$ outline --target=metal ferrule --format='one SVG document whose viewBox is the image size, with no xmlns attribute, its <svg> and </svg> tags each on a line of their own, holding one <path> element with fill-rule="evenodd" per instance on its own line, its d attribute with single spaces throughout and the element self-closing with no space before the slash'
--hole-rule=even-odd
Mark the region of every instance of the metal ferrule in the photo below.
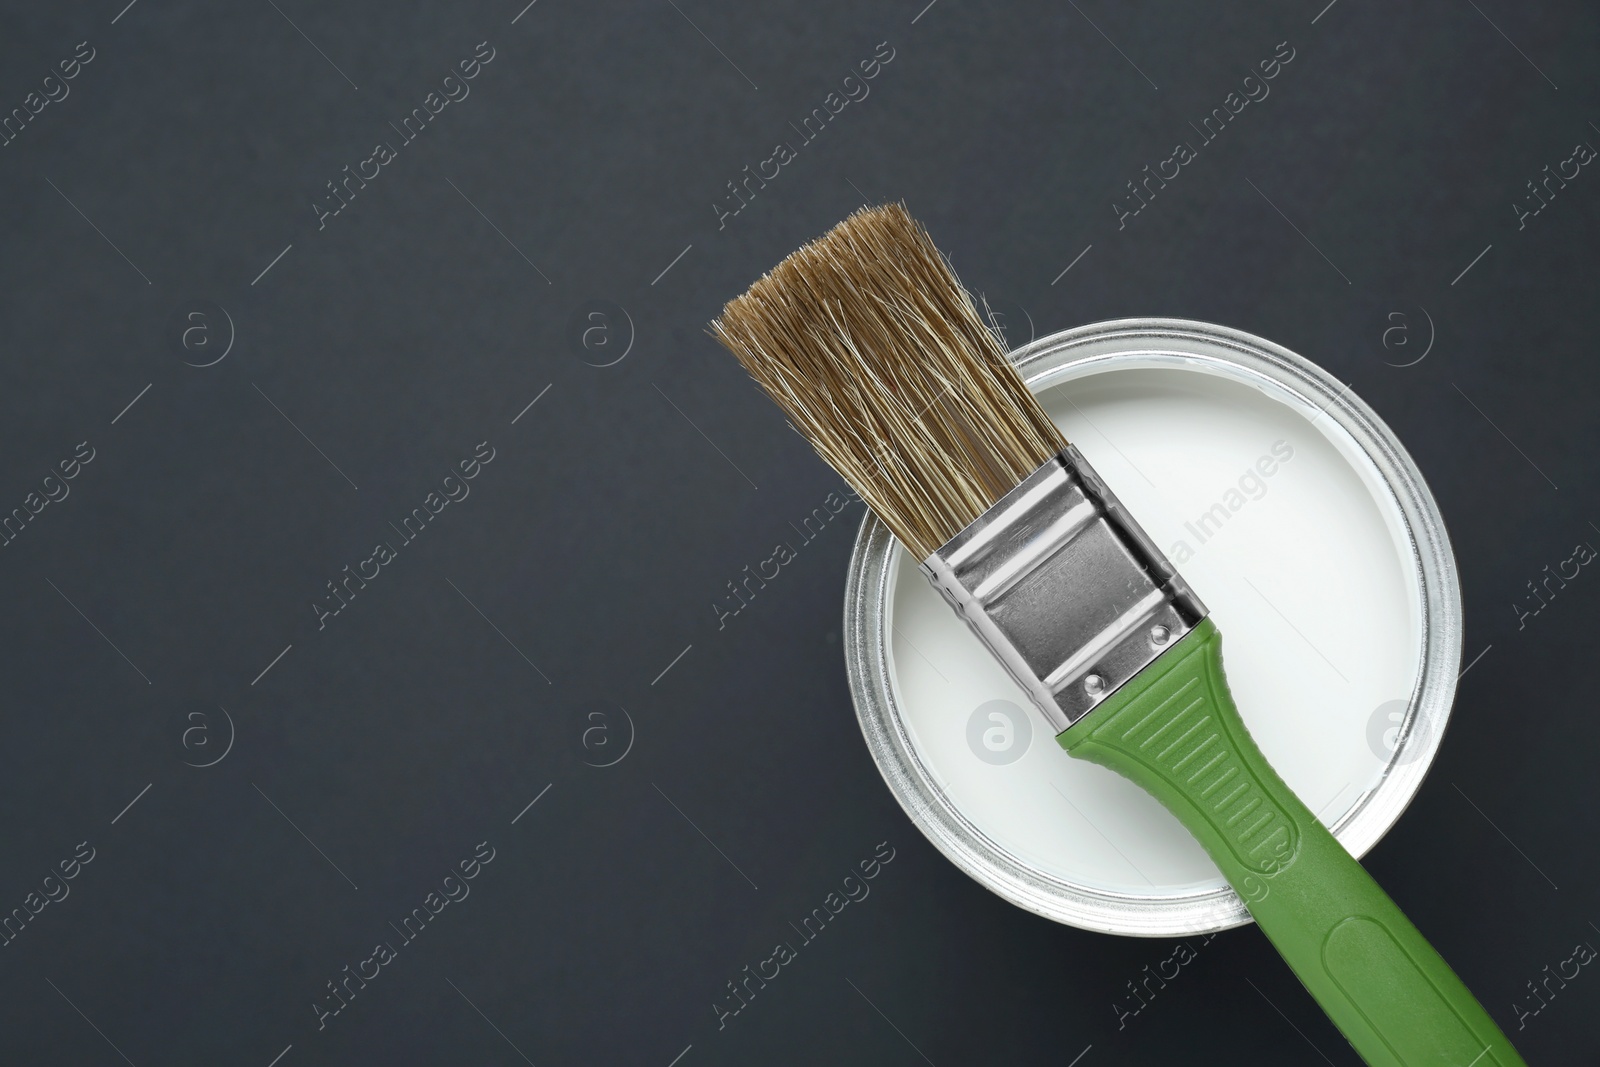
<svg viewBox="0 0 1600 1067">
<path fill-rule="evenodd" d="M 1028 477 L 921 564 L 926 576 L 1027 692 L 1058 734 L 1074 724 L 1201 621 L 1208 610 L 1077 450 L 1070 445 Z"/>
</svg>

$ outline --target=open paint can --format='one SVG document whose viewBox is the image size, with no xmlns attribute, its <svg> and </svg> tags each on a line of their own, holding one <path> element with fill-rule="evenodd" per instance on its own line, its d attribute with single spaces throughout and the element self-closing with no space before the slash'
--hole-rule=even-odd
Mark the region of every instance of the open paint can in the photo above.
<svg viewBox="0 0 1600 1067">
<path fill-rule="evenodd" d="M 1357 858 L 1376 843 L 1410 803 L 1437 750 L 1450 710 L 1461 660 L 1461 600 L 1454 560 L 1437 506 L 1409 456 L 1378 416 L 1336 379 L 1295 353 L 1245 332 L 1182 319 L 1129 319 L 1094 324 L 1038 339 L 1011 356 L 1042 405 L 1207 604 L 1221 631 L 1230 688 L 1254 739 L 1287 783 Z M 957 866 L 1002 897 L 1045 917 L 1092 930 L 1142 937 L 1211 933 L 1250 921 L 1248 911 L 1195 840 L 1157 801 L 1111 770 L 1067 756 L 1023 692 L 945 603 L 883 524 L 869 513 L 856 540 L 846 591 L 844 644 L 853 697 L 868 746 L 890 788 L 917 826 Z"/>
</svg>

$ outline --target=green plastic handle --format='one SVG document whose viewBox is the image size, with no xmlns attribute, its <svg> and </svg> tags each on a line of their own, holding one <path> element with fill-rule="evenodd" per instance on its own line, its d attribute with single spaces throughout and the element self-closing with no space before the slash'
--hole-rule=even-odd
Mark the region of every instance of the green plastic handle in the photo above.
<svg viewBox="0 0 1600 1067">
<path fill-rule="evenodd" d="M 1134 781 L 1161 801 L 1197 838 L 1244 901 L 1258 925 L 1359 1054 L 1373 1067 L 1526 1067 L 1489 1014 L 1397 906 L 1275 773 L 1251 738 L 1232 701 L 1222 670 L 1219 632 L 1208 618 L 1057 740 L 1071 755 L 1099 763 Z"/>
</svg>

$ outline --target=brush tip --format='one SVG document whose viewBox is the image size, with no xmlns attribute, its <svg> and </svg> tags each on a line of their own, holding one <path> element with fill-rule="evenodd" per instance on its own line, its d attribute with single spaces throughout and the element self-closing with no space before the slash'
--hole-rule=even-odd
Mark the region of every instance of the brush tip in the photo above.
<svg viewBox="0 0 1600 1067">
<path fill-rule="evenodd" d="M 797 249 L 726 306 L 709 331 L 734 354 L 820 455 L 846 479 L 920 560 L 927 557 L 1066 444 L 1007 358 L 1003 346 L 928 234 L 900 202 L 860 208 L 824 235 Z"/>
</svg>

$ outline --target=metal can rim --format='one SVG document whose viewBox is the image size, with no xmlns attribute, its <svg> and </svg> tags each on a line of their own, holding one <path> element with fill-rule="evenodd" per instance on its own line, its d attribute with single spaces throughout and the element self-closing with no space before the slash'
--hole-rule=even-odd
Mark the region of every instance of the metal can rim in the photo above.
<svg viewBox="0 0 1600 1067">
<path fill-rule="evenodd" d="M 1377 784 L 1360 796 L 1331 829 L 1343 845 L 1358 859 L 1378 842 L 1413 800 L 1439 748 L 1454 699 L 1463 641 L 1462 600 L 1454 556 L 1438 506 L 1413 460 L 1380 416 L 1327 371 L 1287 348 L 1242 330 L 1181 318 L 1136 318 L 1096 322 L 1040 338 L 1011 352 L 1011 359 L 1036 393 L 1095 364 L 1116 360 L 1135 350 L 1141 356 L 1167 355 L 1173 362 L 1218 365 L 1293 403 L 1318 410 L 1347 432 L 1374 466 L 1398 511 L 1420 596 L 1421 662 L 1394 748 Z M 1252 921 L 1242 901 L 1228 886 L 1181 895 L 1139 897 L 1077 885 L 1027 866 L 983 833 L 949 800 L 919 756 L 897 706 L 892 683 L 886 620 L 898 543 L 870 510 L 862 522 L 850 561 L 844 600 L 843 643 L 850 687 L 867 747 L 896 799 L 925 836 L 960 869 L 1004 899 L 1044 917 L 1081 928 L 1131 936 L 1190 936 L 1228 929 Z"/>
</svg>

